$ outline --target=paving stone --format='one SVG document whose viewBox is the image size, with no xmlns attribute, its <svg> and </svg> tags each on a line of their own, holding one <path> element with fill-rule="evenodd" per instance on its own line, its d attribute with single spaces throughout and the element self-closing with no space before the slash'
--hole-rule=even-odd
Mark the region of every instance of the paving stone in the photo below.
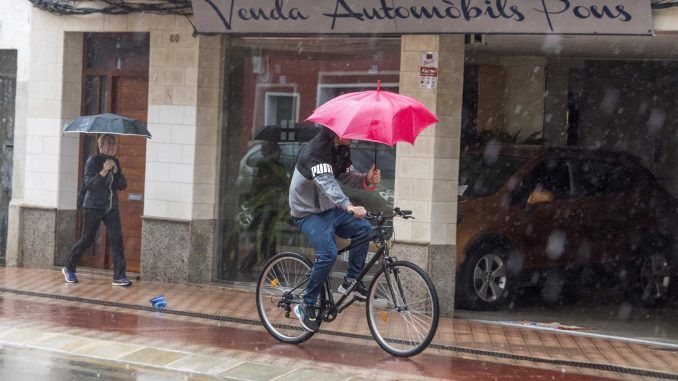
<svg viewBox="0 0 678 381">
<path fill-rule="evenodd" d="M 118 359 L 143 348 L 141 345 L 117 343 L 116 342 L 108 341 L 93 340 L 91 343 L 75 349 L 70 352 L 74 353 L 88 355 L 108 359 Z"/>
<path fill-rule="evenodd" d="M 92 343 L 93 340 L 88 338 L 79 338 L 74 341 L 70 342 L 69 342 L 63 345 L 64 346 L 60 348 L 56 348 L 54 349 L 70 352 L 85 346 Z"/>
<path fill-rule="evenodd" d="M 38 348 L 45 349 L 60 350 L 71 351 L 79 347 L 83 346 L 92 342 L 92 339 L 82 338 L 76 336 L 64 334 L 56 334 L 31 343 L 31 345 Z"/>
<path fill-rule="evenodd" d="M 0 333 L 0 341 L 3 341 L 15 344 L 23 345 L 32 342 L 40 340 L 52 335 L 52 333 L 48 333 L 34 330 L 30 329 L 8 329 Z"/>
<path fill-rule="evenodd" d="M 219 376 L 235 378 L 236 379 L 251 381 L 268 381 L 285 374 L 291 371 L 286 368 L 262 364 L 247 362 L 219 374 Z"/>
<path fill-rule="evenodd" d="M 276 381 L 315 381 L 319 380 L 326 381 L 340 381 L 345 380 L 349 378 L 349 376 L 307 369 L 299 369 L 287 374 L 280 378 L 276 379 Z"/>
<path fill-rule="evenodd" d="M 119 360 L 139 363 L 156 366 L 163 366 L 178 360 L 189 356 L 189 353 L 165 350 L 147 347 L 119 358 Z"/>
<path fill-rule="evenodd" d="M 238 363 L 238 361 L 234 359 L 223 358 L 214 356 L 195 354 L 189 356 L 178 360 L 166 365 L 167 368 L 190 372 L 196 372 L 210 374 L 218 374 L 232 367 Z"/>
</svg>

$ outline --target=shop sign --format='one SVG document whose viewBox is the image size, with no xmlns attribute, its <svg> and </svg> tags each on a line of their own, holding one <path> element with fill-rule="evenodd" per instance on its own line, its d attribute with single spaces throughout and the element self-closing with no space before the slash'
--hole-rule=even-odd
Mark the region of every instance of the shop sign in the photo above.
<svg viewBox="0 0 678 381">
<path fill-rule="evenodd" d="M 255 34 L 408 34 L 425 33 L 429 34 L 450 33 L 519 34 L 566 34 L 645 35 L 652 34 L 651 0 L 192 0 L 197 31 L 204 33 Z"/>
<path fill-rule="evenodd" d="M 422 55 L 422 60 L 420 68 L 420 88 L 425 89 L 434 89 L 437 87 L 438 71 L 438 52 L 423 52 Z"/>
</svg>

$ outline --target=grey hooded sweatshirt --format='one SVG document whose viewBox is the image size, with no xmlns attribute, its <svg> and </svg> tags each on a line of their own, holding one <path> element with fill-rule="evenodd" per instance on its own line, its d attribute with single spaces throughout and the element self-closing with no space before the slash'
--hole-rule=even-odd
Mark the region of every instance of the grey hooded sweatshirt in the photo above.
<svg viewBox="0 0 678 381">
<path fill-rule="evenodd" d="M 366 175 L 353 170 L 350 158 L 350 150 L 348 146 L 335 147 L 334 141 L 335 135 L 331 130 L 321 126 L 322 131 L 306 144 L 301 150 L 291 181 L 289 193 L 289 204 L 292 216 L 296 218 L 303 218 L 311 214 L 321 213 L 336 207 L 346 209 L 351 203 L 340 187 L 339 182 L 354 188 L 361 188 L 365 186 Z"/>
</svg>

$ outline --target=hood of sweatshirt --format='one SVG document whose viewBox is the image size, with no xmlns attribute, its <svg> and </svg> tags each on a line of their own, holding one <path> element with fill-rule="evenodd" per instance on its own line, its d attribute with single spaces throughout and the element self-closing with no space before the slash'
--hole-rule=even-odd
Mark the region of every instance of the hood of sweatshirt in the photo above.
<svg viewBox="0 0 678 381">
<path fill-rule="evenodd" d="M 296 168 L 305 178 L 312 179 L 319 174 L 332 173 L 335 177 L 342 173 L 349 171 L 352 164 L 350 156 L 350 148 L 346 145 L 335 146 L 335 140 L 336 134 L 331 130 L 325 127 L 321 127 L 321 131 L 312 139 L 304 145 L 300 152 L 299 157 L 297 161 Z"/>
</svg>

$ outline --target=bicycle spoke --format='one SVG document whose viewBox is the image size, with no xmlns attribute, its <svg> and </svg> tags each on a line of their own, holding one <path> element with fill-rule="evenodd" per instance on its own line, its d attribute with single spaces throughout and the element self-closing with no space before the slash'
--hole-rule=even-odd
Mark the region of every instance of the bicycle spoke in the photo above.
<svg viewBox="0 0 678 381">
<path fill-rule="evenodd" d="M 431 327 L 428 325 L 422 320 L 418 318 L 412 314 L 408 312 L 406 312 L 407 315 L 409 319 L 409 322 L 411 325 L 422 337 L 422 338 L 426 335 L 424 335 L 419 332 L 426 332 Z"/>
<path fill-rule="evenodd" d="M 424 349 L 430 342 L 436 330 L 438 315 L 437 298 L 430 282 L 423 271 L 412 264 L 407 262 L 396 262 L 390 265 L 393 271 L 382 271 L 377 274 L 370 289 L 370 295 L 368 299 L 368 322 L 373 335 L 382 348 L 397 356 L 409 356 L 417 353 Z"/>
<path fill-rule="evenodd" d="M 299 254 L 287 253 L 277 255 L 268 262 L 261 273 L 259 282 L 257 286 L 257 310 L 264 326 L 274 337 L 283 342 L 298 343 L 307 339 L 312 335 L 300 326 L 292 308 L 300 302 L 300 294 L 303 290 L 302 284 L 306 281 L 305 277 L 308 272 L 309 266 L 306 259 Z"/>
</svg>

